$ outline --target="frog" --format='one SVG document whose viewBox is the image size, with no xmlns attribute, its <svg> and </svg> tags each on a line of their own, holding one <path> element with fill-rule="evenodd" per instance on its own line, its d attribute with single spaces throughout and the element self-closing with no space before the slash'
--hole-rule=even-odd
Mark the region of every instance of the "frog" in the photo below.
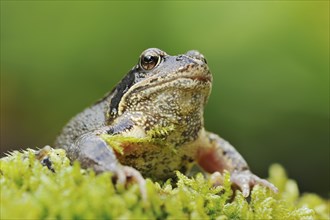
<svg viewBox="0 0 330 220">
<path fill-rule="evenodd" d="M 175 178 L 176 172 L 189 173 L 194 166 L 199 167 L 204 173 L 208 173 L 215 178 L 214 182 L 221 182 L 221 177 L 224 172 L 230 172 L 232 185 L 240 189 L 244 197 L 248 197 L 253 187 L 258 184 L 266 187 L 275 192 L 279 191 L 274 185 L 252 173 L 247 163 L 236 149 L 228 142 L 217 134 L 207 131 L 204 127 L 204 109 L 211 93 L 213 77 L 203 54 L 196 50 L 191 50 L 185 53 L 173 56 L 158 48 L 149 48 L 142 52 L 137 63 L 110 92 L 70 120 L 64 127 L 55 142 L 55 147 L 64 149 L 71 161 L 79 161 L 82 167 L 91 169 L 98 173 L 111 172 L 115 181 L 123 183 L 133 180 L 139 184 L 142 192 L 146 193 L 144 187 L 146 177 L 156 181 L 164 181 L 170 178 Z"/>
</svg>

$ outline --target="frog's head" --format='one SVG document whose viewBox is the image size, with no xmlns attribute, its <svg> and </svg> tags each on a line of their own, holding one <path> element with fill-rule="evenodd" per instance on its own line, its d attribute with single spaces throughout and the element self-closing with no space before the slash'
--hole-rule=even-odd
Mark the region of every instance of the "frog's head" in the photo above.
<svg viewBox="0 0 330 220">
<path fill-rule="evenodd" d="M 149 114 L 166 115 L 170 117 L 174 114 L 183 116 L 188 114 L 192 114 L 197 111 L 202 113 L 205 104 L 210 94 L 212 83 L 212 76 L 209 70 L 206 60 L 202 54 L 195 50 L 188 51 L 187 53 L 175 56 L 172 56 L 161 50 L 156 48 L 151 48 L 146 50 L 141 54 L 137 65 L 133 67 L 131 71 L 126 75 L 114 90 L 114 94 L 110 104 L 110 119 L 122 114 L 126 111 L 138 111 Z"/>
</svg>

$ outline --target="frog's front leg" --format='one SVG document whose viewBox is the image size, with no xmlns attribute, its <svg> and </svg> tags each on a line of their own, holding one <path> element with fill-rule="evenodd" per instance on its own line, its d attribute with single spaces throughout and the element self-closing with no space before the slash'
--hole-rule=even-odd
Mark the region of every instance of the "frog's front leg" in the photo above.
<svg viewBox="0 0 330 220">
<path fill-rule="evenodd" d="M 224 170 L 228 170 L 231 174 L 231 180 L 234 184 L 240 188 L 242 192 L 244 197 L 249 196 L 251 188 L 255 185 L 259 184 L 267 187 L 271 189 L 272 191 L 277 192 L 278 190 L 275 186 L 266 180 L 262 179 L 255 175 L 250 171 L 248 166 L 246 162 L 243 158 L 235 149 L 232 145 L 217 135 L 212 133 L 207 132 L 205 133 L 207 142 L 198 152 L 197 159 L 200 166 L 206 171 L 210 173 L 214 173 L 213 176 L 219 176 L 218 172 L 222 173 Z"/>
<path fill-rule="evenodd" d="M 141 193 L 144 198 L 146 197 L 145 180 L 140 173 L 140 172 L 133 168 L 134 167 L 125 166 L 119 163 L 113 150 L 99 135 L 106 132 L 111 128 L 106 127 L 95 131 L 87 133 L 78 138 L 75 143 L 75 151 L 73 154 L 74 159 L 80 161 L 82 168 L 91 168 L 97 173 L 106 172 L 110 172 L 114 173 L 117 182 L 125 184 L 129 181 L 127 180 L 132 180 L 138 183 L 140 188 Z"/>
</svg>

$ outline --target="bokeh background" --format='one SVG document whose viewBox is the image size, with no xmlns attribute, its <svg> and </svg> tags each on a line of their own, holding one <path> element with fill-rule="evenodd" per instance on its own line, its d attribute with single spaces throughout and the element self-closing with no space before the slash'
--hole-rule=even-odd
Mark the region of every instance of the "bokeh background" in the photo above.
<svg viewBox="0 0 330 220">
<path fill-rule="evenodd" d="M 298 181 L 301 191 L 313 191 L 329 197 L 329 185 L 329 1 L 211 1 L 207 2 L 183 1 L 156 2 L 148 1 L 139 2 L 99 1 L 1 1 L 1 156 L 8 150 L 40 147 L 51 144 L 63 125 L 73 116 L 108 92 L 136 63 L 141 52 L 148 47 L 158 47 L 172 54 L 183 53 L 191 49 L 197 49 L 204 53 L 214 76 L 213 92 L 205 111 L 205 122 L 207 129 L 216 132 L 233 144 L 249 163 L 253 171 L 261 176 L 266 176 L 269 165 L 276 162 L 283 164 L 290 176 Z"/>
</svg>

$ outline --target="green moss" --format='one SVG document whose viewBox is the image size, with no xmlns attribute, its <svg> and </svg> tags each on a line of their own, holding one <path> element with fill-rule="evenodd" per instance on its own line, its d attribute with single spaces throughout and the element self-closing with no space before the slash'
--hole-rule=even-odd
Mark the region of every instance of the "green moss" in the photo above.
<svg viewBox="0 0 330 220">
<path fill-rule="evenodd" d="M 250 198 L 245 199 L 239 191 L 233 192 L 230 186 L 230 174 L 225 172 L 224 186 L 212 187 L 209 180 L 199 173 L 193 178 L 189 178 L 178 172 L 178 179 L 175 189 L 169 181 L 161 185 L 147 179 L 147 194 L 148 198 L 145 202 L 141 197 L 138 186 L 134 183 L 127 187 L 118 185 L 114 186 L 110 180 L 112 174 L 106 173 L 95 175 L 93 171 L 81 169 L 78 162 L 71 166 L 63 150 L 51 150 L 51 159 L 55 173 L 43 166 L 35 158 L 35 150 L 28 150 L 23 152 L 14 152 L 10 155 L 0 160 L 1 205 L 0 219 L 7 219 L 95 219 L 133 218 L 150 219 L 265 219 L 329 219 L 329 202 L 314 194 L 306 194 L 300 195 L 296 182 L 288 179 L 283 168 L 279 165 L 273 165 L 270 169 L 270 179 L 281 191 L 275 195 L 267 189 L 259 186 L 254 187 Z"/>
<path fill-rule="evenodd" d="M 174 125 L 170 125 L 172 126 L 164 127 L 157 127 L 147 132 L 146 137 L 142 138 L 131 137 L 127 137 L 120 135 L 113 135 L 103 134 L 99 136 L 108 143 L 108 145 L 112 147 L 114 151 L 115 151 L 120 154 L 124 154 L 124 149 L 127 142 L 130 146 L 133 142 L 133 144 L 137 144 L 148 145 L 157 144 L 154 146 L 165 146 L 172 150 L 176 150 L 173 148 L 174 147 L 169 145 L 165 142 L 164 141 L 163 137 L 169 134 L 169 132 L 174 130 Z"/>
</svg>

